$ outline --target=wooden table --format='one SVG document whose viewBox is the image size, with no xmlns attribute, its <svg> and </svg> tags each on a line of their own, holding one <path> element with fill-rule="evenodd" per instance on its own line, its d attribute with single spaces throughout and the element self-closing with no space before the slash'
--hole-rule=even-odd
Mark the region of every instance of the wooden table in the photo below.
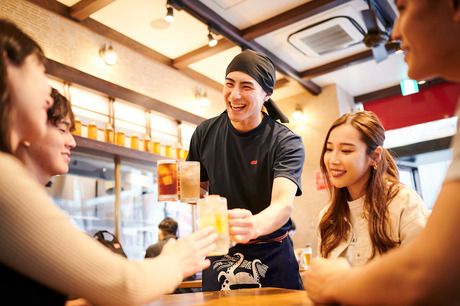
<svg viewBox="0 0 460 306">
<path fill-rule="evenodd" d="M 306 291 L 275 288 L 259 288 L 257 289 L 244 289 L 228 291 L 204 292 L 180 294 L 166 295 L 147 305 L 150 306 L 181 306 L 190 305 L 213 306 L 233 306 L 237 305 L 248 306 L 311 306 L 315 304 L 308 298 Z"/>
</svg>

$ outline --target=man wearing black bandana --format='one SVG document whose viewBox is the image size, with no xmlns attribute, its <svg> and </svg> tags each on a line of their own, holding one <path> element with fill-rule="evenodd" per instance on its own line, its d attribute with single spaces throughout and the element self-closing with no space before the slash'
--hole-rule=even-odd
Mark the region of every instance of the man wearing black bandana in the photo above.
<svg viewBox="0 0 460 306">
<path fill-rule="evenodd" d="M 294 252 L 292 242 L 288 236 L 292 223 L 290 217 L 295 196 L 301 195 L 301 175 L 305 154 L 302 139 L 276 120 L 286 122 L 286 118 L 270 98 L 275 82 L 275 68 L 271 60 L 264 55 L 250 50 L 245 50 L 234 58 L 227 68 L 223 93 L 227 110 L 217 117 L 207 120 L 198 126 L 192 137 L 187 159 L 201 162 L 201 180 L 208 188 L 209 194 L 217 194 L 226 198 L 229 208 L 229 220 L 231 239 L 236 243 L 225 256 L 211 258 L 211 266 L 203 272 L 203 291 L 261 287 L 276 287 L 292 289 L 303 289 Z M 262 111 L 265 105 L 269 115 Z"/>
</svg>

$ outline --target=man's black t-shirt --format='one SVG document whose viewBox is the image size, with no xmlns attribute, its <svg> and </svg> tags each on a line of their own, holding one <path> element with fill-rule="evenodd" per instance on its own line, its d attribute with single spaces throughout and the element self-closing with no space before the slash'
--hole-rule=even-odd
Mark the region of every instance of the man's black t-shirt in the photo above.
<svg viewBox="0 0 460 306">
<path fill-rule="evenodd" d="M 209 194 L 217 194 L 226 197 L 229 209 L 238 208 L 248 209 L 255 215 L 270 205 L 273 182 L 274 178 L 283 177 L 290 179 L 297 185 L 297 196 L 301 195 L 301 175 L 305 154 L 301 139 L 285 126 L 277 122 L 264 113 L 263 119 L 260 125 L 249 132 L 241 133 L 234 129 L 225 111 L 220 116 L 207 120 L 198 126 L 192 137 L 189 151 L 188 160 L 199 161 L 201 165 L 201 181 L 209 181 Z M 261 239 L 278 236 L 290 229 L 291 224 L 289 220 L 282 228 L 275 232 Z"/>
</svg>

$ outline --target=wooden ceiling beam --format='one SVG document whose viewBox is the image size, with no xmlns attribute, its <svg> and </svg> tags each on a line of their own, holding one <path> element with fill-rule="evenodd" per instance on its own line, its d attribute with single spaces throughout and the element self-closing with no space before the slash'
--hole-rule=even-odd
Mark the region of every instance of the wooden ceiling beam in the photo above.
<svg viewBox="0 0 460 306">
<path fill-rule="evenodd" d="M 172 67 L 172 60 L 158 52 L 120 33 L 90 18 L 77 22 L 93 32 L 106 37 L 111 40 L 127 47 L 151 59 L 169 66 Z M 70 8 L 63 4 L 55 0 L 26 0 L 45 9 L 75 22 L 76 20 L 71 17 L 70 12 Z"/>
<path fill-rule="evenodd" d="M 225 38 L 221 38 L 216 46 L 212 47 L 207 46 L 207 45 L 176 58 L 172 62 L 173 66 L 178 69 L 180 69 L 194 63 L 229 49 L 235 46 L 232 42 Z"/>
<path fill-rule="evenodd" d="M 351 0 L 314 0 L 301 5 L 264 21 L 251 26 L 242 30 L 242 35 L 245 40 L 253 40 L 259 37 L 294 23 L 313 16 L 324 12 L 328 10 L 348 2 Z"/>
<path fill-rule="evenodd" d="M 89 17 L 94 13 L 98 11 L 111 3 L 115 1 L 116 0 L 80 0 L 80 1 L 76 3 L 72 6 L 70 8 L 70 13 L 71 17 L 77 20 L 81 21 Z"/>
<path fill-rule="evenodd" d="M 284 77 L 277 79 L 275 84 L 274 89 L 278 89 L 282 88 L 286 86 L 290 83 L 290 80 L 288 78 Z"/>
<path fill-rule="evenodd" d="M 364 62 L 371 60 L 373 60 L 372 50 L 368 49 L 359 53 L 343 58 L 337 60 L 320 66 L 309 69 L 299 73 L 300 76 L 305 79 L 311 79 L 316 77 L 322 75 L 341 69 Z M 385 46 L 389 54 L 393 54 L 401 48 L 399 42 L 388 42 Z"/>
<path fill-rule="evenodd" d="M 236 44 L 244 48 L 248 48 L 266 54 L 274 63 L 277 69 L 278 70 L 294 79 L 302 85 L 306 90 L 315 95 L 319 95 L 321 92 L 321 87 L 311 81 L 302 79 L 296 70 L 276 56 L 268 50 L 254 41 L 247 41 L 242 35 L 241 31 L 210 9 L 200 1 L 192 0 L 172 0 L 173 4 L 176 9 L 183 9 L 190 14 L 202 22 L 212 27 L 215 31 L 231 40 Z"/>
</svg>

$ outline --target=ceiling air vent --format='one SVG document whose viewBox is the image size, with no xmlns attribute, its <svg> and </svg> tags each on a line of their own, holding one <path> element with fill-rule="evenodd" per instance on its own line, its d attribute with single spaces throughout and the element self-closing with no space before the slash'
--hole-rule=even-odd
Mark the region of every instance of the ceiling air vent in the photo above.
<svg viewBox="0 0 460 306">
<path fill-rule="evenodd" d="M 340 50 L 362 42 L 365 32 L 359 24 L 352 18 L 345 16 L 336 16 L 311 25 L 295 32 L 289 35 L 288 42 L 294 47 L 305 55 L 313 57 L 323 55 L 331 52 Z"/>
</svg>

